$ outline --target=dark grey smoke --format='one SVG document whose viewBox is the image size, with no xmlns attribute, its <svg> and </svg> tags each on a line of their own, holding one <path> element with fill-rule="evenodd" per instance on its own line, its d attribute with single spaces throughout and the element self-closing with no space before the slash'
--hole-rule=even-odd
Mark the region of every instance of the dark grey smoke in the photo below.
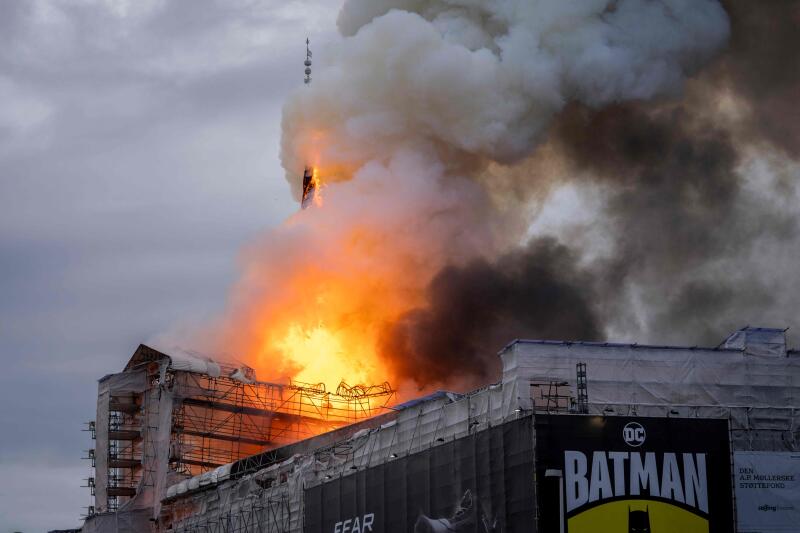
<svg viewBox="0 0 800 533">
<path fill-rule="evenodd" d="M 592 307 L 592 279 L 576 266 L 576 257 L 570 250 L 551 239 L 543 238 L 533 242 L 527 247 L 501 257 L 493 264 L 481 259 L 463 267 L 448 267 L 438 273 L 429 286 L 429 301 L 427 307 L 410 312 L 385 332 L 382 349 L 390 355 L 400 373 L 411 378 L 420 386 L 459 381 L 465 386 L 483 383 L 499 374 L 499 360 L 492 355 L 510 339 L 525 337 L 557 339 L 576 338 L 595 340 L 602 336 L 601 321 Z"/>
<path fill-rule="evenodd" d="M 732 21 L 730 49 L 689 85 L 685 98 L 675 101 L 625 103 L 597 109 L 573 103 L 558 117 L 549 134 L 550 142 L 583 180 L 589 178 L 608 192 L 599 223 L 612 243 L 613 251 L 582 270 L 577 267 L 583 251 L 549 241 L 535 241 L 530 248 L 492 262 L 442 270 L 429 288 L 429 306 L 411 312 L 387 334 L 384 346 L 405 374 L 424 386 L 456 371 L 482 378 L 497 376 L 495 350 L 514 337 L 593 340 L 615 333 L 636 341 L 715 345 L 730 331 L 747 323 L 799 326 L 794 299 L 782 295 L 800 286 L 796 268 L 779 266 L 769 255 L 797 251 L 798 210 L 785 208 L 780 199 L 796 193 L 797 169 L 784 172 L 781 180 L 761 180 L 756 192 L 743 167 L 759 149 L 777 174 L 800 155 L 800 31 L 800 1 L 724 1 Z M 741 103 L 743 118 L 733 121 L 719 115 L 720 98 L 732 96 Z"/>
<path fill-rule="evenodd" d="M 769 293 L 778 289 L 775 280 L 760 279 L 746 260 L 754 245 L 771 239 L 792 244 L 797 221 L 795 214 L 779 212 L 771 202 L 753 197 L 745 188 L 738 170 L 742 148 L 731 134 L 689 103 L 617 106 L 598 111 L 576 108 L 563 115 L 554 132 L 571 162 L 612 189 L 605 210 L 605 222 L 615 241 L 614 258 L 595 265 L 601 295 L 608 315 L 634 320 L 636 311 L 629 297 L 634 291 L 645 307 L 646 334 L 654 340 L 706 344 L 717 342 L 724 333 L 750 319 L 758 320 L 770 302 Z"/>
<path fill-rule="evenodd" d="M 644 336 L 656 342 L 712 344 L 736 326 L 775 320 L 786 326 L 798 325 L 793 302 L 780 302 L 779 294 L 798 285 L 795 270 L 766 268 L 752 256 L 786 248 L 797 250 L 798 211 L 781 209 L 779 198 L 796 193 L 797 173 L 792 169 L 773 183 L 760 183 L 759 196 L 745 186 L 748 176 L 740 168 L 755 151 L 780 153 L 772 162 L 774 172 L 800 156 L 800 118 L 797 103 L 800 93 L 800 2 L 781 0 L 758 2 L 731 0 L 724 2 L 732 27 L 730 46 L 718 61 L 691 83 L 687 97 L 678 102 L 653 104 L 631 103 L 594 111 L 576 106 L 564 113 L 552 131 L 571 162 L 614 189 L 604 213 L 617 247 L 615 260 L 595 267 L 605 286 L 599 288 L 608 315 L 635 319 L 630 294 L 635 291 L 644 309 Z M 725 121 L 713 111 L 727 92 L 746 104 L 741 121 Z"/>
<path fill-rule="evenodd" d="M 715 83 L 725 80 L 734 91 L 748 102 L 752 109 L 751 119 L 748 124 L 752 131 L 754 141 L 762 140 L 786 151 L 788 155 L 796 158 L 800 150 L 800 59 L 800 2 L 793 0 L 724 0 L 723 4 L 731 19 L 732 33 L 728 51 L 723 57 L 715 77 Z"/>
</svg>

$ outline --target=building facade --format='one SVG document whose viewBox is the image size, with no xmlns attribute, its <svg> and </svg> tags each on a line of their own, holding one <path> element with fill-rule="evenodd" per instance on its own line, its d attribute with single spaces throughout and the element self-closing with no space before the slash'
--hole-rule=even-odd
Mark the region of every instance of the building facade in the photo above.
<svg viewBox="0 0 800 533">
<path fill-rule="evenodd" d="M 335 533 L 475 531 L 480 533 L 524 531 L 658 531 L 665 524 L 680 524 L 681 531 L 786 531 L 785 525 L 800 518 L 800 353 L 787 349 L 783 330 L 744 328 L 713 349 L 623 344 L 516 340 L 500 351 L 503 369 L 502 381 L 466 394 L 438 392 L 310 438 L 243 457 L 202 472 L 172 470 L 139 506 L 147 511 L 147 527 L 154 531 L 195 532 L 331 532 Z M 87 520 L 83 530 L 114 531 L 142 530 L 119 524 L 119 511 L 99 513 Z M 98 424 L 104 414 L 98 406 Z"/>
</svg>

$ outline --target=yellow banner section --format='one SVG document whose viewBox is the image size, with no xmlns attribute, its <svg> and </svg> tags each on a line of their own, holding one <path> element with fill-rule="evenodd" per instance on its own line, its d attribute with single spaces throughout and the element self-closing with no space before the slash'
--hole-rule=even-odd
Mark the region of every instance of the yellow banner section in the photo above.
<svg viewBox="0 0 800 533">
<path fill-rule="evenodd" d="M 568 519 L 568 533 L 630 533 L 709 533 L 709 524 L 706 519 L 682 508 L 663 502 L 639 499 L 616 501 L 597 506 L 580 513 Z"/>
</svg>

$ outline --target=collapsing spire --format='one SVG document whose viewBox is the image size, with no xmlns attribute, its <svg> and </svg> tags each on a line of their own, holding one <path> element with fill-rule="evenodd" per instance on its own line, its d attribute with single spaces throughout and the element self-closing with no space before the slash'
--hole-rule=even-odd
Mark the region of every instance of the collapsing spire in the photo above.
<svg viewBox="0 0 800 533">
<path fill-rule="evenodd" d="M 306 39 L 307 49 L 306 58 L 304 62 L 305 68 L 304 72 L 305 74 L 304 83 L 308 85 L 311 81 L 311 68 L 312 62 L 311 60 L 312 54 L 309 47 L 310 41 L 308 38 Z"/>
<path fill-rule="evenodd" d="M 313 170 L 307 167 L 306 166 L 303 176 L 303 184 L 301 204 L 301 208 L 304 209 L 313 204 L 316 188 L 316 180 L 314 179 Z"/>
<path fill-rule="evenodd" d="M 303 180 L 301 205 L 301 209 L 304 209 L 313 203 L 314 199 L 316 185 L 313 174 L 313 170 L 307 167 L 304 169 Z M 311 60 L 312 54 L 310 50 L 310 41 L 307 37 L 306 42 L 307 47 L 306 54 L 306 58 L 304 62 L 305 68 L 304 72 L 305 74 L 304 82 L 306 85 L 310 85 L 311 79 L 311 68 L 312 62 Z"/>
</svg>

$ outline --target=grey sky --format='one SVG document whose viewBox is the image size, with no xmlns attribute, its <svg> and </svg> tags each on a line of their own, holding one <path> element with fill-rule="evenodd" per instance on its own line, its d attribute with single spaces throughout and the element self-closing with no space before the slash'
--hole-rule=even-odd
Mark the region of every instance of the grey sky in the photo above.
<svg viewBox="0 0 800 533">
<path fill-rule="evenodd" d="M 243 244 L 296 209 L 278 161 L 281 105 L 287 94 L 301 84 L 305 34 L 321 47 L 335 37 L 334 27 L 338 1 L 95 0 L 77 1 L 3 0 L 0 4 L 0 355 L 4 370 L 0 375 L 0 478 L 0 530 L 36 531 L 77 525 L 81 507 L 90 503 L 87 489 L 78 487 L 90 468 L 78 458 L 91 444 L 80 423 L 93 417 L 97 378 L 121 368 L 138 343 L 220 311 L 236 272 L 237 255 Z"/>
</svg>

